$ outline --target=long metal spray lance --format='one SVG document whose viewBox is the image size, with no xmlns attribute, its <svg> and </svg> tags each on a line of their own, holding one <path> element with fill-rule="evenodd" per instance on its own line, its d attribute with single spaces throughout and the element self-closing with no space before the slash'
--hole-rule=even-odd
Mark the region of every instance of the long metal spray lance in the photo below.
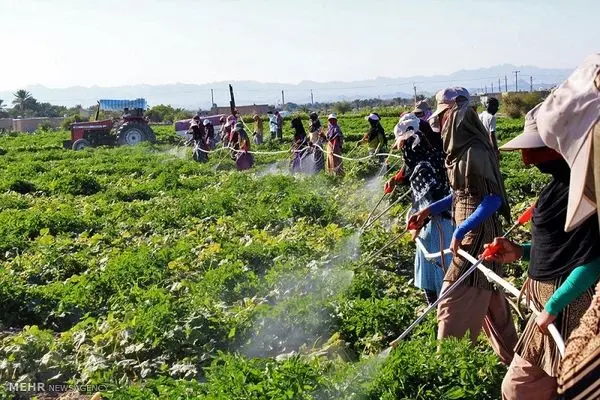
<svg viewBox="0 0 600 400">
<path fill-rule="evenodd" d="M 372 216 L 375 212 L 383 200 L 387 198 L 390 194 L 386 193 L 384 193 L 377 203 L 373 208 L 369 214 L 366 220 L 363 224 L 360 229 L 361 232 L 364 231 L 365 226 L 369 223 Z"/>
<path fill-rule="evenodd" d="M 389 348 L 385 350 L 388 354 L 390 349 L 398 345 L 404 338 L 408 336 L 413 329 L 426 317 L 429 312 L 437 307 L 439 303 L 443 300 L 456 288 L 465 280 L 481 265 L 485 258 L 492 255 L 497 252 L 500 248 L 489 246 L 476 262 L 450 286 L 442 292 L 436 301 L 432 304 L 395 340 L 391 342 Z M 533 210 L 533 204 L 523 213 L 515 223 L 502 237 L 505 237 L 518 227 L 524 224 L 530 220 Z"/>
<path fill-rule="evenodd" d="M 373 218 L 364 225 L 361 229 L 362 232 L 371 226 L 379 219 L 384 215 L 393 207 L 398 203 L 409 195 L 411 191 L 409 190 L 408 189 L 405 193 L 400 196 L 393 202 L 375 217 Z"/>
</svg>

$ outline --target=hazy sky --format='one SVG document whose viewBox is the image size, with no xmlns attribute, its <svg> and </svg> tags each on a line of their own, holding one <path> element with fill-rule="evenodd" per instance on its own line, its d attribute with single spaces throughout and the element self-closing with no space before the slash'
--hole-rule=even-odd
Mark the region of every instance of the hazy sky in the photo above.
<svg viewBox="0 0 600 400">
<path fill-rule="evenodd" d="M 600 50 L 600 0 L 368 0 L 142 0 L 0 0 L 0 53 L 2 61 L 0 72 L 0 90 L 10 90 L 32 84 L 41 84 L 49 87 L 86 86 L 113 86 L 133 84 L 200 83 L 228 80 L 247 80 L 294 83 L 304 80 L 324 81 L 370 79 L 378 76 L 395 77 L 441 74 L 504 63 L 545 67 L 571 68 L 579 64 L 587 54 Z"/>
</svg>

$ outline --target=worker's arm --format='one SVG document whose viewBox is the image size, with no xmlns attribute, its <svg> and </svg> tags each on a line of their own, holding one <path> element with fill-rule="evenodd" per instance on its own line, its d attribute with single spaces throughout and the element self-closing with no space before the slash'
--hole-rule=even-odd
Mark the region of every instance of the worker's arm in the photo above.
<svg viewBox="0 0 600 400">
<path fill-rule="evenodd" d="M 502 198 L 498 195 L 493 194 L 489 195 L 486 195 L 480 203 L 475 211 L 457 227 L 453 235 L 455 239 L 462 240 L 467 233 L 475 229 L 498 210 L 502 204 Z"/>
<path fill-rule="evenodd" d="M 522 251 L 522 253 L 521 260 L 526 261 L 530 261 L 531 247 L 531 243 L 525 243 L 521 245 Z"/>
<path fill-rule="evenodd" d="M 431 204 L 428 208 L 431 215 L 438 215 L 445 211 L 449 210 L 452 206 L 452 194 L 449 194 L 449 195 Z"/>
<path fill-rule="evenodd" d="M 577 267 L 576 267 L 558 289 L 554 293 L 545 305 L 545 310 L 552 315 L 556 315 L 564 309 L 569 304 L 581 295 L 592 286 L 595 285 L 600 277 L 600 257 L 588 263 Z"/>
</svg>

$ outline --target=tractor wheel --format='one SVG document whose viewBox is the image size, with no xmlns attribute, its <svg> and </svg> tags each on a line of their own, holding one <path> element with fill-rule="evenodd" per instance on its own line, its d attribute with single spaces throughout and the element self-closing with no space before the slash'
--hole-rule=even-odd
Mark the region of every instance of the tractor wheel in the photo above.
<svg viewBox="0 0 600 400">
<path fill-rule="evenodd" d="M 156 137 L 153 131 L 149 125 L 145 125 L 145 140 L 149 141 L 151 143 L 156 143 Z"/>
<path fill-rule="evenodd" d="M 85 139 L 77 139 L 72 145 L 72 149 L 75 151 L 81 150 L 87 147 L 89 147 L 91 146 L 90 142 Z"/>
<path fill-rule="evenodd" d="M 117 145 L 135 145 L 145 140 L 147 140 L 145 132 L 145 124 L 137 122 L 126 122 L 121 125 L 117 130 L 116 134 L 117 138 Z"/>
</svg>

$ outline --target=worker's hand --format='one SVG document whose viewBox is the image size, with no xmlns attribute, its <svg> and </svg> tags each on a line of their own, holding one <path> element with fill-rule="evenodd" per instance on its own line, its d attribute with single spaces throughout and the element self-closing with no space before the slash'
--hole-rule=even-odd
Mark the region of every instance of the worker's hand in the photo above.
<svg viewBox="0 0 600 400">
<path fill-rule="evenodd" d="M 411 240 L 414 241 L 415 241 L 418 236 L 419 236 L 421 229 L 412 229 L 414 230 L 409 230 L 409 232 L 411 236 Z"/>
<path fill-rule="evenodd" d="M 414 214 L 410 217 L 407 225 L 407 229 L 412 230 L 417 230 L 421 229 L 427 220 L 430 216 L 430 210 L 427 208 L 424 209 Z"/>
<path fill-rule="evenodd" d="M 393 178 L 396 184 L 403 184 L 405 179 L 404 172 L 403 168 L 402 170 L 401 168 L 399 171 Z"/>
<path fill-rule="evenodd" d="M 556 316 L 550 314 L 545 310 L 543 310 L 536 318 L 536 324 L 538 325 L 538 329 L 544 334 L 549 334 L 547 327 L 556 320 Z"/>
<path fill-rule="evenodd" d="M 451 241 L 450 248 L 450 249 L 455 256 L 458 252 L 462 243 L 462 239 L 457 239 L 457 238 L 453 236 Z"/>
<path fill-rule="evenodd" d="M 523 253 L 522 247 L 505 238 L 497 237 L 492 243 L 484 244 L 484 252 L 487 250 L 489 254 L 484 256 L 484 261 L 489 261 L 498 262 L 502 264 L 510 263 L 518 260 L 522 257 Z"/>
</svg>

